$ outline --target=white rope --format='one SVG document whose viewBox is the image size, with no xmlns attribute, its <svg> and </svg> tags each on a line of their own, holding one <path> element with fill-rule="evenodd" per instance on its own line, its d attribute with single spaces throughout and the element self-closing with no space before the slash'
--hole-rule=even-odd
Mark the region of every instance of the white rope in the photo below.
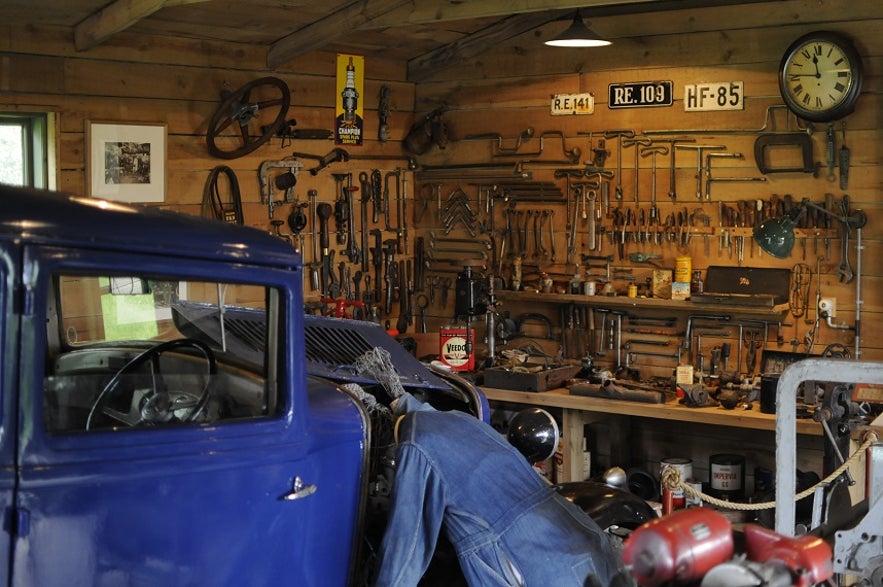
<svg viewBox="0 0 883 587">
<path fill-rule="evenodd" d="M 690 495 L 698 498 L 711 505 L 726 509 L 748 511 L 771 509 L 776 507 L 776 501 L 749 503 L 732 502 L 719 499 L 701 492 L 683 481 L 678 470 L 674 468 L 666 468 L 661 475 L 663 486 L 671 491 L 682 489 Z M 841 475 L 853 462 L 857 461 L 878 438 L 876 434 L 871 432 L 866 439 L 847 460 L 830 474 L 815 485 L 795 495 L 795 503 L 813 494 L 818 487 L 829 485 Z"/>
</svg>

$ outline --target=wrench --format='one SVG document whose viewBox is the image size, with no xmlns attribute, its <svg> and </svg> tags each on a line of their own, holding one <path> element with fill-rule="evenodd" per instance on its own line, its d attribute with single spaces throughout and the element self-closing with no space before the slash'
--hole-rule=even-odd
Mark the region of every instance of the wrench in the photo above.
<svg viewBox="0 0 883 587">
<path fill-rule="evenodd" d="M 850 264 L 848 251 L 849 243 L 849 226 L 847 222 L 841 222 L 841 256 L 837 271 L 840 283 L 849 283 L 853 280 L 855 276 Z M 846 218 L 849 216 L 849 197 L 844 195 L 841 205 L 841 212 L 843 217 Z"/>
<path fill-rule="evenodd" d="M 555 264 L 556 258 L 555 242 L 554 237 L 553 226 L 554 210 L 548 210 L 549 219 L 548 224 L 549 229 L 550 249 L 550 261 Z"/>
</svg>

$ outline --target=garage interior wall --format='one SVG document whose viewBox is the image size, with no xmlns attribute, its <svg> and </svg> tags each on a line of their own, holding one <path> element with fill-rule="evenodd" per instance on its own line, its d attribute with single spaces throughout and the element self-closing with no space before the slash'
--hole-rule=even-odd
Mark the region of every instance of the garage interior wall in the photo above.
<svg viewBox="0 0 883 587">
<path fill-rule="evenodd" d="M 594 31 L 617 38 L 611 47 L 592 49 L 554 49 L 541 43 L 562 26 L 559 22 L 502 43 L 495 49 L 451 68 L 441 64 L 430 79 L 408 82 L 408 64 L 371 57 L 366 61 L 364 98 L 366 129 L 362 154 L 400 155 L 400 140 L 420 115 L 444 103 L 449 144 L 419 158 L 422 165 L 485 163 L 493 159 L 491 140 L 466 140 L 467 135 L 493 133 L 512 140 L 529 127 L 537 132 L 562 131 L 568 145 L 577 145 L 587 159 L 590 134 L 610 130 L 709 129 L 694 137 L 701 144 L 720 144 L 745 156 L 714 162 L 721 177 L 759 175 L 752 156 L 756 134 L 715 132 L 721 129 L 760 129 L 770 106 L 782 104 L 776 74 L 782 54 L 795 38 L 815 30 L 832 30 L 851 36 L 864 61 L 864 87 L 855 112 L 847 118 L 846 142 L 852 153 L 847 191 L 826 179 L 824 124 L 813 132 L 814 160 L 822 165 L 817 178 L 803 173 L 771 174 L 765 183 L 717 184 L 707 213 L 716 220 L 716 203 L 788 194 L 817 201 L 830 191 L 838 198 L 848 192 L 853 208 L 863 208 L 869 220 L 863 231 L 862 289 L 862 359 L 883 360 L 883 340 L 877 335 L 883 327 L 881 224 L 883 125 L 883 4 L 876 2 L 789 0 L 782 2 L 684 10 L 591 19 Z M 312 52 L 271 71 L 266 68 L 266 49 L 245 44 L 202 42 L 120 33 L 86 52 L 74 51 L 70 31 L 34 25 L 27 28 L 0 26 L 0 109 L 59 113 L 58 187 L 73 194 L 86 192 L 85 128 L 88 121 L 166 123 L 168 131 L 166 207 L 199 215 L 206 177 L 217 164 L 231 165 L 240 179 L 246 224 L 271 230 L 267 207 L 261 203 L 257 171 L 263 161 L 281 159 L 294 150 L 326 154 L 333 142 L 303 141 L 283 149 L 276 139 L 249 155 L 227 162 L 209 157 L 205 142 L 206 124 L 219 103 L 220 91 L 269 75 L 280 77 L 292 90 L 291 116 L 301 128 L 332 128 L 335 103 L 335 53 Z M 838 322 L 853 323 L 857 284 L 838 282 L 839 240 L 832 241 L 830 257 L 820 260 L 812 242 L 797 246 L 791 259 L 745 258 L 744 264 L 790 268 L 799 261 L 820 269 L 823 295 L 838 299 Z M 686 113 L 683 108 L 683 86 L 688 83 L 743 81 L 746 109 L 722 113 Z M 606 103 L 608 84 L 671 79 L 675 101 L 673 107 L 609 110 Z M 595 94 L 595 113 L 583 116 L 549 116 L 550 96 L 584 92 Z M 695 209 L 696 154 L 678 153 L 677 181 L 680 206 Z M 383 84 L 391 88 L 390 142 L 376 141 L 378 95 Z M 321 200 L 334 201 L 334 184 L 330 173 L 313 177 L 302 174 L 296 189 L 303 201 L 309 189 L 318 189 Z M 693 246 L 693 267 L 736 263 L 725 253 L 721 259 L 714 239 L 707 256 L 702 246 Z M 852 346 L 854 333 L 823 327 L 817 334 L 816 350 L 834 342 Z M 650 36 L 642 32 L 649 19 L 667 19 L 669 34 Z M 784 351 L 792 338 L 801 340 L 808 326 L 802 318 L 784 333 Z M 632 151 L 624 150 L 622 168 L 627 191 L 634 171 Z M 642 158 L 638 175 L 645 195 L 650 189 L 650 161 Z M 436 306 L 427 311 L 433 327 L 448 320 L 448 311 Z M 358 162 L 345 169 L 357 174 L 378 165 Z M 615 141 L 608 141 L 608 168 L 616 165 Z M 438 227 L 427 218 L 416 235 Z M 667 175 L 660 170 L 660 195 L 667 190 Z M 751 439 L 769 452 L 771 439 Z M 714 437 L 714 430 L 699 430 L 698 436 Z M 563 222 L 557 245 L 563 251 Z"/>
</svg>

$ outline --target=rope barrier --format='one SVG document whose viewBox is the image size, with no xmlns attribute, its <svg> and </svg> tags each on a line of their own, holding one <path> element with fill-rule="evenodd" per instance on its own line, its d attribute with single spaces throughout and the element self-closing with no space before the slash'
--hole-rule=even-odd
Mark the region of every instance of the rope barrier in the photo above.
<svg viewBox="0 0 883 587">
<path fill-rule="evenodd" d="M 662 472 L 661 479 L 663 486 L 670 491 L 681 489 L 691 496 L 701 499 L 705 503 L 725 509 L 744 511 L 755 511 L 776 508 L 776 501 L 752 503 L 745 503 L 722 500 L 706 494 L 685 483 L 681 478 L 679 470 L 672 468 L 667 468 Z M 836 479 L 853 463 L 859 459 L 871 445 L 877 441 L 879 436 L 874 432 L 870 432 L 863 443 L 835 470 L 815 485 L 795 495 L 795 503 L 813 494 L 818 487 L 830 485 Z"/>
</svg>

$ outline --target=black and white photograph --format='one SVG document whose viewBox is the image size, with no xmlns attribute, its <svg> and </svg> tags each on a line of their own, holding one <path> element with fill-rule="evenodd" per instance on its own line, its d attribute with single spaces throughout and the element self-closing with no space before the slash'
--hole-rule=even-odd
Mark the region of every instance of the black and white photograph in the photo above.
<svg viewBox="0 0 883 587">
<path fill-rule="evenodd" d="M 128 202 L 163 202 L 165 198 L 166 128 L 165 124 L 121 124 L 87 121 L 89 173 L 92 194 L 96 197 Z"/>
<path fill-rule="evenodd" d="M 116 142 L 110 141 L 104 143 L 105 151 L 105 184 L 149 184 L 151 180 L 151 143 L 131 142 Z"/>
</svg>

